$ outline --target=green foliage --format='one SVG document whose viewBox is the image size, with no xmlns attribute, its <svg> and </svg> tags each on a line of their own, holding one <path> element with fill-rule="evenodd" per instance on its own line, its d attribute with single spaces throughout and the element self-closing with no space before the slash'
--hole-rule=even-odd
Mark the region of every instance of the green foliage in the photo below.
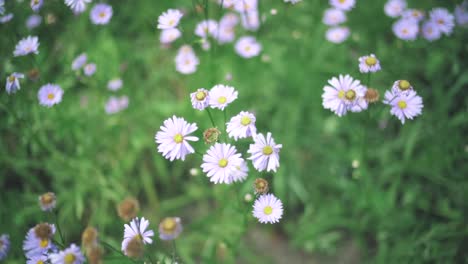
<svg viewBox="0 0 468 264">
<path fill-rule="evenodd" d="M 109 26 L 92 26 L 87 13 L 77 17 L 60 1 L 46 1 L 40 15 L 54 14 L 57 23 L 43 24 L 31 34 L 24 26 L 24 20 L 31 12 L 26 1 L 20 4 L 7 1 L 7 9 L 15 14 L 14 21 L 0 25 L 0 76 L 2 81 L 13 71 L 26 72 L 36 67 L 41 72 L 39 81 L 23 80 L 21 90 L 12 95 L 0 94 L 0 189 L 0 233 L 9 233 L 13 243 L 8 263 L 24 263 L 21 244 L 27 230 L 38 222 L 51 220 L 37 206 L 37 196 L 50 190 L 57 194 L 61 225 L 67 242 L 79 243 L 81 231 L 88 225 L 97 226 L 103 239 L 119 249 L 124 221 L 119 220 L 115 207 L 129 194 L 138 198 L 154 231 L 163 216 L 182 216 L 185 230 L 177 241 L 178 254 L 183 263 L 266 263 L 274 261 L 274 253 L 260 252 L 258 246 L 250 247 L 246 234 L 259 229 L 272 233 L 288 246 L 310 253 L 341 255 L 343 245 L 350 241 L 359 246 L 358 262 L 385 263 L 462 263 L 467 261 L 468 235 L 468 178 L 466 135 L 468 120 L 467 28 L 456 27 L 454 34 L 432 43 L 419 39 L 414 42 L 404 42 L 395 38 L 391 30 L 392 20 L 383 14 L 384 1 L 361 1 L 349 14 L 347 24 L 353 33 L 348 41 L 339 45 L 328 43 L 324 37 L 326 27 L 321 21 L 326 1 L 304 1 L 295 6 L 276 1 L 261 1 L 261 12 L 266 18 L 256 36 L 263 46 L 262 57 L 246 60 L 236 55 L 232 45 L 216 47 L 212 53 L 202 51 L 198 44 L 193 45 L 201 62 L 196 74 L 187 76 L 176 73 L 173 59 L 182 38 L 169 50 L 158 43 L 157 18 L 167 8 L 181 8 L 188 12 L 181 24 L 188 41 L 197 42 L 191 33 L 202 13 L 193 12 L 192 1 L 108 1 L 113 5 L 114 15 Z M 251 206 L 243 200 L 257 176 L 253 171 L 244 185 L 214 186 L 204 175 L 190 176 L 189 169 L 199 167 L 200 157 L 192 154 L 185 162 L 169 162 L 157 153 L 154 136 L 164 120 L 173 115 L 181 116 L 203 128 L 211 126 L 206 113 L 193 110 L 188 99 L 189 93 L 200 87 L 210 88 L 216 83 L 227 83 L 239 90 L 239 98 L 227 109 L 229 117 L 245 109 L 256 112 L 258 131 L 271 131 L 282 146 L 280 171 L 274 175 L 266 174 L 276 195 L 285 203 L 285 214 L 280 224 L 269 226 L 259 224 L 251 215 Z M 423 115 L 403 125 L 382 104 L 372 105 L 369 111 L 340 118 L 322 108 L 322 88 L 332 76 L 348 73 L 364 82 L 366 77 L 358 72 L 357 57 L 371 53 L 377 54 L 384 69 L 372 76 L 372 86 L 383 94 L 397 79 L 409 79 L 424 101 Z M 120 76 L 124 81 L 124 88 L 115 94 L 129 96 L 129 108 L 115 115 L 106 115 L 103 104 L 113 94 L 105 88 L 108 80 Z M 58 84 L 65 90 L 63 101 L 50 109 L 39 106 L 36 94 L 40 86 L 49 82 Z M 17 41 L 28 34 L 39 35 L 40 55 L 12 58 L 12 52 Z M 72 60 L 85 51 L 90 61 L 97 63 L 97 73 L 91 78 L 78 77 L 70 68 Z M 157 240 L 150 248 L 155 258 L 171 260 L 172 244 Z M 442 4 L 453 10 L 455 1 L 413 1 L 409 6 L 426 10 Z M 106 263 L 122 263 L 110 252 Z M 211 8 L 209 16 L 219 18 L 219 9 Z M 221 126 L 222 113 L 215 111 L 215 117 Z M 224 81 L 226 73 L 232 73 L 233 81 Z M 268 12 L 273 7 L 279 11 L 275 17 Z M 206 147 L 200 142 L 194 145 L 202 150 Z"/>
</svg>

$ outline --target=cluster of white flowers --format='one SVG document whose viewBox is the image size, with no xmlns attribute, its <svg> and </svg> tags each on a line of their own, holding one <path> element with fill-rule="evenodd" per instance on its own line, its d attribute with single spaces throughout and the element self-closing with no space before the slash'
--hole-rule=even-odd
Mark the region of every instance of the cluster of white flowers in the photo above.
<svg viewBox="0 0 468 264">
<path fill-rule="evenodd" d="M 390 17 L 395 18 L 399 18 L 393 25 L 392 29 L 396 37 L 403 40 L 410 41 L 416 40 L 419 35 L 429 41 L 434 41 L 440 39 L 443 34 L 447 36 L 451 34 L 455 25 L 455 18 L 447 9 L 439 7 L 434 8 L 428 12 L 428 17 L 426 20 L 426 12 L 422 10 L 407 8 L 406 0 L 388 0 L 384 7 L 384 12 Z M 466 1 L 463 4 L 457 7 L 458 13 L 457 18 L 467 17 L 466 5 L 468 5 Z M 460 25 L 464 25 L 461 18 L 461 22 Z"/>
<path fill-rule="evenodd" d="M 218 184 L 222 183 L 227 184 L 245 181 L 248 175 L 249 169 L 247 160 L 251 160 L 253 168 L 260 172 L 276 172 L 279 167 L 279 155 L 282 145 L 276 143 L 270 132 L 265 134 L 257 133 L 256 123 L 257 119 L 252 112 L 243 111 L 232 117 L 229 121 L 225 120 L 226 131 L 221 132 L 215 127 L 207 129 L 203 134 L 206 143 L 211 144 L 202 157 L 201 169 L 213 183 Z M 165 121 L 156 134 L 155 139 L 159 152 L 166 158 L 172 161 L 177 160 L 185 160 L 186 156 L 197 151 L 188 143 L 198 141 L 199 137 L 193 135 L 198 129 L 197 123 L 188 123 L 185 119 L 174 116 Z M 228 106 L 237 99 L 238 93 L 233 87 L 217 84 L 210 90 L 200 88 L 190 94 L 190 100 L 194 109 L 208 112 L 211 122 L 215 126 L 210 109 L 218 109 L 225 112 Z M 260 197 L 255 203 L 253 214 L 263 223 L 277 223 L 282 216 L 283 210 L 281 201 L 269 194 Z M 247 152 L 250 156 L 246 160 L 234 145 L 227 138 L 237 141 L 241 139 L 251 139 L 252 141 Z M 219 136 L 222 132 L 227 134 L 226 141 L 222 143 Z"/>
<path fill-rule="evenodd" d="M 346 12 L 354 8 L 356 0 L 329 0 L 331 7 L 325 10 L 323 16 L 322 20 L 324 24 L 331 27 L 326 31 L 326 39 L 331 42 L 338 44 L 344 42 L 350 35 L 350 31 L 348 27 L 339 25 L 346 22 L 347 20 Z"/>
<path fill-rule="evenodd" d="M 328 85 L 324 85 L 324 92 L 322 95 L 322 103 L 324 108 L 330 110 L 340 117 L 345 115 L 349 112 L 360 112 L 368 109 L 369 103 L 377 102 L 379 98 L 379 94 L 377 90 L 365 86 L 358 80 L 353 78 L 349 75 L 339 75 L 338 78 L 334 77 L 328 81 Z M 423 106 L 422 97 L 418 96 L 409 82 L 405 80 L 398 80 L 393 85 L 391 90 L 385 92 L 385 96 L 383 103 L 392 106 L 390 113 L 398 118 L 404 124 L 406 119 L 412 119 L 416 116 L 421 115 Z M 374 54 L 369 54 L 371 55 L 359 57 L 359 68 L 361 73 L 371 74 L 381 70 L 380 62 Z"/>
</svg>

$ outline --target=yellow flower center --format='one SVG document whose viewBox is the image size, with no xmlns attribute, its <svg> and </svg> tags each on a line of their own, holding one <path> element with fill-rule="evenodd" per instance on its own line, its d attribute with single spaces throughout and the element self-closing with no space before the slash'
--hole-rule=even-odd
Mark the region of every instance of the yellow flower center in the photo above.
<svg viewBox="0 0 468 264">
<path fill-rule="evenodd" d="M 173 26 L 175 24 L 175 20 L 173 19 L 169 20 L 169 23 L 167 23 L 171 26 Z"/>
<path fill-rule="evenodd" d="M 355 99 L 356 98 L 356 94 L 354 90 L 349 90 L 345 93 L 345 97 L 347 100 L 351 100 L 350 101 Z"/>
<path fill-rule="evenodd" d="M 342 4 L 346 2 L 346 0 L 340 0 L 338 1 Z"/>
<path fill-rule="evenodd" d="M 251 50 L 251 47 L 249 46 L 247 46 L 243 49 L 247 52 Z"/>
<path fill-rule="evenodd" d="M 16 78 L 16 77 L 12 75 L 8 77 L 9 82 L 14 82 Z"/>
<path fill-rule="evenodd" d="M 41 248 L 46 248 L 48 246 L 49 242 L 49 240 L 47 239 L 42 239 L 39 244 Z"/>
<path fill-rule="evenodd" d="M 397 104 L 400 109 L 404 109 L 407 108 L 407 103 L 404 101 L 402 100 L 397 103 Z"/>
<path fill-rule="evenodd" d="M 273 210 L 274 209 L 270 206 L 266 206 L 263 211 L 264 211 L 265 214 L 268 215 L 272 214 Z"/>
<path fill-rule="evenodd" d="M 228 164 L 228 160 L 224 158 L 218 161 L 220 162 L 218 163 L 220 167 L 225 168 Z"/>
<path fill-rule="evenodd" d="M 222 96 L 218 98 L 218 103 L 223 104 L 227 101 L 227 98 L 224 96 Z"/>
<path fill-rule="evenodd" d="M 243 116 L 241 119 L 241 124 L 245 126 L 249 125 L 251 123 L 251 119 L 247 116 Z"/>
<path fill-rule="evenodd" d="M 107 15 L 103 12 L 102 12 L 98 15 L 102 18 L 103 18 Z"/>
<path fill-rule="evenodd" d="M 175 143 L 181 143 L 183 140 L 183 136 L 179 133 L 175 135 L 174 138 Z"/>
<path fill-rule="evenodd" d="M 404 35 L 408 34 L 409 33 L 407 29 L 403 29 L 402 32 Z"/>
<path fill-rule="evenodd" d="M 338 93 L 338 97 L 341 99 L 344 97 L 345 93 L 343 90 L 340 90 Z"/>
<path fill-rule="evenodd" d="M 198 101 L 201 101 L 205 99 L 206 97 L 206 93 L 202 91 L 198 91 L 200 92 L 197 92 L 195 96 Z"/>
<path fill-rule="evenodd" d="M 368 57 L 365 59 L 365 63 L 369 66 L 373 66 L 376 65 L 377 61 L 376 58 L 372 57 Z"/>
<path fill-rule="evenodd" d="M 444 24 L 444 20 L 440 19 L 436 21 L 438 22 L 437 23 L 441 25 Z"/>
<path fill-rule="evenodd" d="M 406 80 L 401 80 L 398 85 L 401 90 L 407 90 L 411 87 L 410 83 Z"/>
<path fill-rule="evenodd" d="M 43 264 L 45 263 L 41 260 L 40 260 L 35 264 Z"/>
<path fill-rule="evenodd" d="M 65 256 L 64 260 L 65 264 L 73 264 L 75 262 L 76 258 L 76 256 L 74 254 L 70 253 L 66 255 Z"/>
<path fill-rule="evenodd" d="M 273 148 L 270 146 L 265 146 L 262 151 L 264 155 L 271 155 L 273 152 Z"/>
<path fill-rule="evenodd" d="M 162 226 L 163 228 L 166 233 L 171 233 L 175 230 L 176 226 L 176 221 L 172 218 L 167 218 L 163 221 Z"/>
<path fill-rule="evenodd" d="M 47 96 L 47 97 L 49 100 L 53 100 L 55 97 L 56 96 L 52 93 L 49 93 Z"/>
</svg>

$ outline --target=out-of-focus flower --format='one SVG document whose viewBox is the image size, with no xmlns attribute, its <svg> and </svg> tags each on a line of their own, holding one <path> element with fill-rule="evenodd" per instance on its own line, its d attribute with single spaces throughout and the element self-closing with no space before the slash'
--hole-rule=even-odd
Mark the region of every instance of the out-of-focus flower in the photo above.
<svg viewBox="0 0 468 264">
<path fill-rule="evenodd" d="M 39 199 L 39 204 L 42 210 L 45 211 L 49 211 L 53 210 L 56 206 L 56 195 L 52 192 L 48 192 L 39 196 L 38 201 Z"/>
<path fill-rule="evenodd" d="M 169 29 L 177 27 L 180 21 L 180 20 L 183 16 L 182 12 L 176 9 L 169 9 L 161 15 L 159 16 L 158 20 L 158 24 L 157 28 L 160 29 Z"/>
<path fill-rule="evenodd" d="M 65 4 L 70 7 L 75 14 L 79 14 L 85 11 L 86 9 L 86 5 L 92 1 L 93 0 L 65 0 Z"/>
<path fill-rule="evenodd" d="M 160 239 L 165 240 L 173 240 L 175 239 L 179 236 L 183 229 L 180 218 L 178 217 L 168 217 L 163 219 L 159 225 L 159 235 Z"/>
<path fill-rule="evenodd" d="M 99 25 L 103 25 L 108 24 L 112 17 L 113 13 L 113 11 L 112 6 L 108 5 L 109 4 L 99 3 L 101 4 L 96 4 L 92 9 L 90 13 L 90 18 L 93 24 Z"/>
<path fill-rule="evenodd" d="M 19 79 L 20 79 L 24 78 L 24 74 L 14 72 L 16 73 L 13 73 L 9 76 L 7 77 L 6 82 L 5 88 L 7 93 L 10 94 L 10 93 L 14 93 L 20 89 L 20 83 Z"/>
<path fill-rule="evenodd" d="M 119 112 L 127 108 L 128 108 L 129 100 L 127 96 L 123 96 L 119 97 L 111 96 L 105 105 L 105 110 L 107 114 L 114 114 Z"/>
<path fill-rule="evenodd" d="M 430 15 L 430 20 L 438 27 L 439 31 L 446 35 L 450 35 L 452 32 L 455 25 L 454 18 L 454 17 L 447 9 L 443 8 L 435 8 L 431 10 Z"/>
<path fill-rule="evenodd" d="M 30 30 L 31 30 L 37 27 L 41 24 L 42 20 L 42 17 L 40 15 L 34 14 L 30 16 L 29 16 L 26 21 L 26 27 Z"/>
<path fill-rule="evenodd" d="M 257 42 L 255 38 L 250 36 L 245 36 L 243 37 L 242 37 L 236 42 L 235 47 L 236 52 L 242 57 L 245 58 L 251 58 L 259 55 L 262 49 L 262 48 L 261 44 Z"/>
<path fill-rule="evenodd" d="M 86 64 L 87 60 L 87 55 L 84 53 L 82 53 L 73 60 L 72 65 L 72 70 L 78 70 L 84 66 Z"/>
<path fill-rule="evenodd" d="M 37 54 L 40 52 L 38 50 L 39 46 L 39 42 L 38 37 L 34 36 L 29 36 L 25 38 L 24 38 L 18 42 L 13 53 L 15 57 L 27 55 L 32 53 Z"/>
<path fill-rule="evenodd" d="M 343 42 L 349 37 L 350 33 L 350 31 L 348 27 L 344 27 L 338 26 L 340 27 L 333 27 L 327 30 L 326 33 L 326 39 L 331 42 L 334 43 L 338 44 Z"/>
<path fill-rule="evenodd" d="M 419 31 L 418 22 L 413 19 L 401 19 L 394 23 L 392 28 L 395 35 L 399 38 L 403 40 L 409 40 L 411 41 L 416 39 Z"/>
<path fill-rule="evenodd" d="M 43 86 L 42 86 L 38 92 L 38 97 L 40 105 L 42 105 L 49 108 L 56 104 L 58 104 L 62 101 L 63 91 L 60 87 L 60 86 L 52 84 L 47 84 Z"/>
<path fill-rule="evenodd" d="M 86 76 L 92 76 L 96 71 L 97 67 L 95 63 L 89 63 L 84 66 L 84 70 L 83 71 Z"/>
<path fill-rule="evenodd" d="M 390 0 L 385 4 L 384 9 L 385 13 L 387 16 L 395 18 L 396 17 L 400 16 L 406 8 L 407 4 L 405 0 Z"/>
<path fill-rule="evenodd" d="M 323 16 L 323 20 L 322 20 L 325 25 L 331 26 L 335 26 L 340 24 L 346 22 L 347 18 L 345 12 L 342 10 L 334 8 L 330 8 L 326 10 L 325 11 Z"/>
</svg>

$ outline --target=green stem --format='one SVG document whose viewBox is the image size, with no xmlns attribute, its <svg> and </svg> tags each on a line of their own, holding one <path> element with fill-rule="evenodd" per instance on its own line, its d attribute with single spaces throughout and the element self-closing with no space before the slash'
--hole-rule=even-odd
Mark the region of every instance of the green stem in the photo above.
<svg viewBox="0 0 468 264">
<path fill-rule="evenodd" d="M 227 118 L 227 109 L 224 109 L 223 113 L 224 119 L 223 125 L 224 129 L 224 136 L 226 143 L 227 141 L 227 130 L 226 126 Z"/>
<path fill-rule="evenodd" d="M 204 108 L 206 109 L 210 119 L 213 126 L 214 127 L 216 127 L 215 123 L 210 110 L 209 108 Z"/>
<path fill-rule="evenodd" d="M 117 249 L 108 243 L 104 241 L 101 240 L 100 243 L 112 251 L 113 251 L 124 257 L 129 260 L 133 262 L 134 263 L 139 263 L 139 262 L 131 258 L 130 258 L 127 256 L 121 251 Z"/>
<path fill-rule="evenodd" d="M 59 222 L 58 211 L 59 210 L 54 210 L 53 212 L 55 218 L 55 222 L 57 227 L 57 230 L 59 234 L 61 241 L 62 245 L 65 245 L 64 239 L 62 234 Z"/>
<path fill-rule="evenodd" d="M 175 239 L 173 240 L 172 241 L 172 262 L 173 264 L 176 263 L 177 253 L 177 251 Z"/>
</svg>

